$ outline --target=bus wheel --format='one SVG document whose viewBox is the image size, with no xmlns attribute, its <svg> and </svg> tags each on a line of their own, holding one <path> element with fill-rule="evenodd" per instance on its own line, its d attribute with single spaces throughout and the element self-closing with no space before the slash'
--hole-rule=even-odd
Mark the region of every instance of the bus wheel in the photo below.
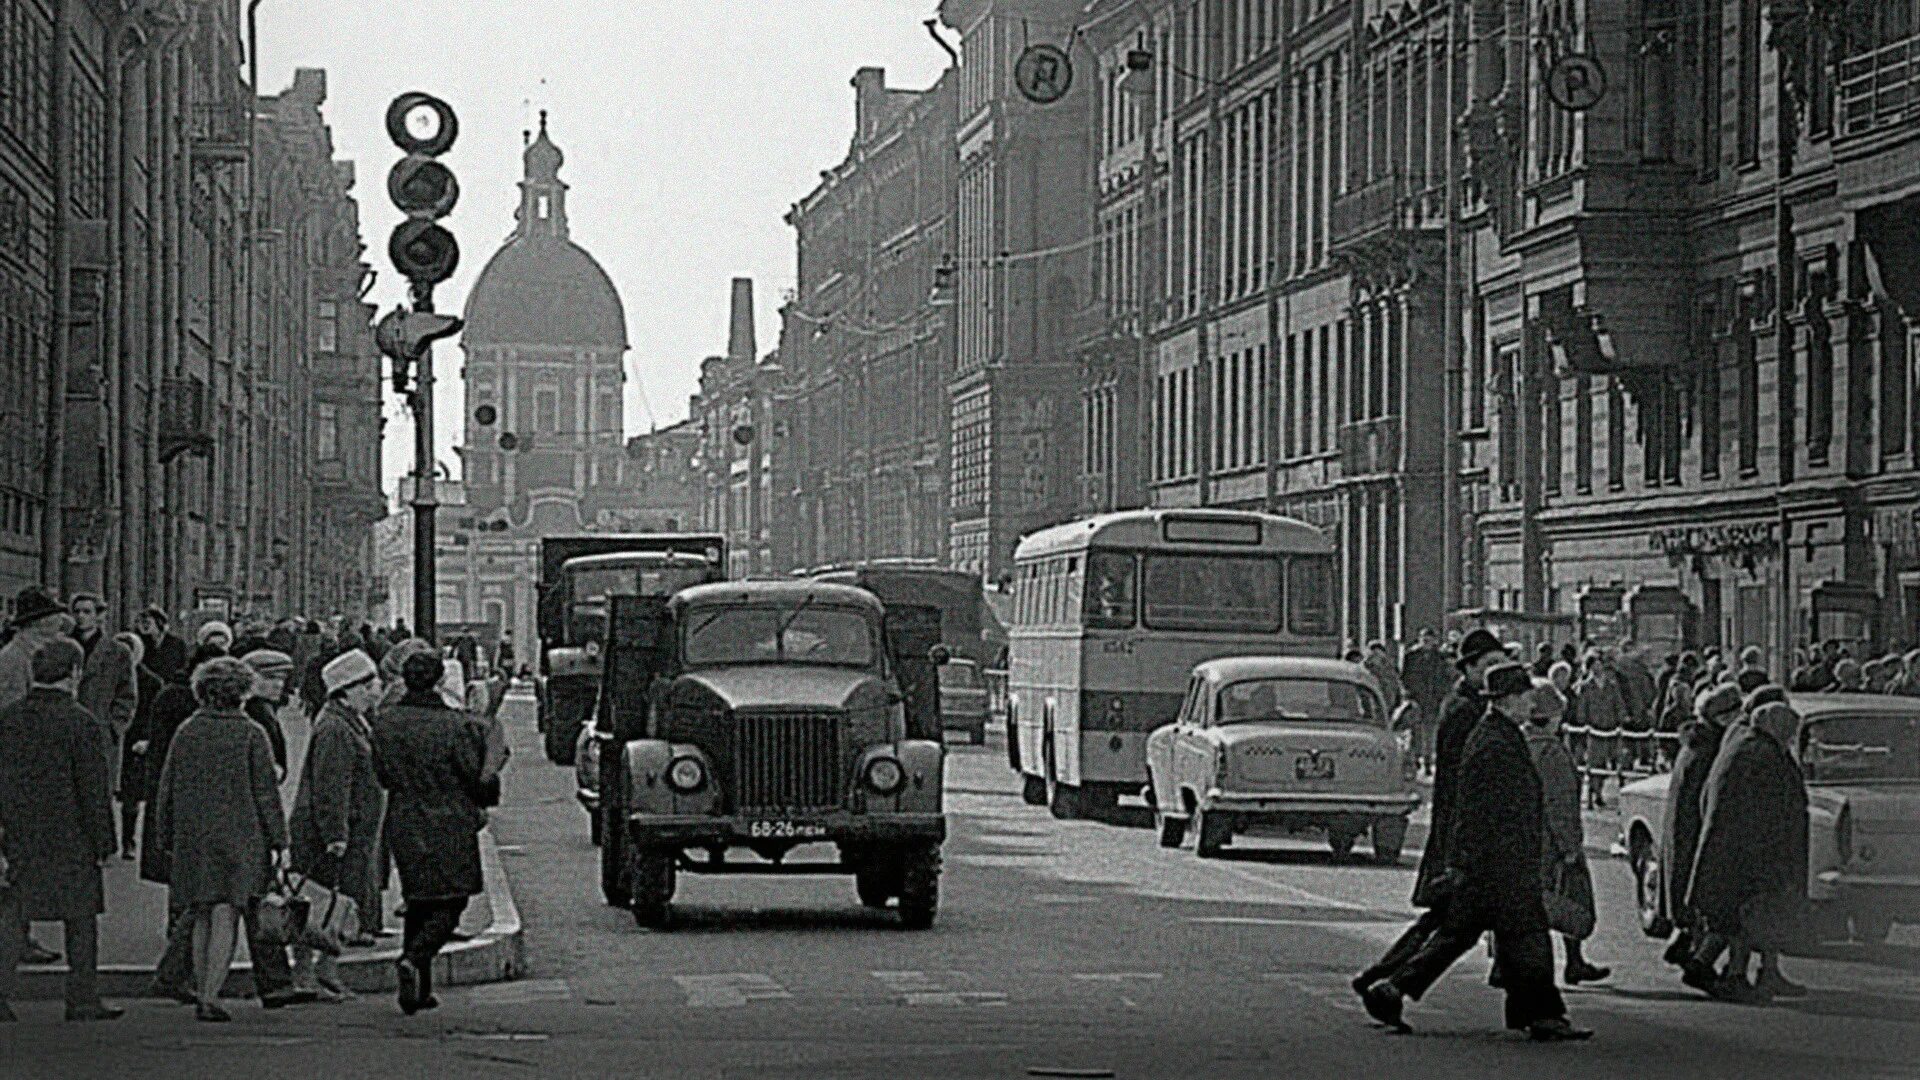
<svg viewBox="0 0 1920 1080">
<path fill-rule="evenodd" d="M 629 881 L 632 894 L 630 906 L 637 925 L 646 929 L 667 929 L 671 922 L 671 903 L 676 883 L 675 853 L 672 849 L 659 847 L 637 848 L 633 854 Z"/>
<path fill-rule="evenodd" d="M 1047 805 L 1053 817 L 1060 820 L 1072 820 L 1083 816 L 1080 788 L 1059 782 L 1054 767 L 1051 750 L 1049 745 L 1045 782 Z"/>
<path fill-rule="evenodd" d="M 907 847 L 898 866 L 901 882 L 899 896 L 899 918 L 903 929 L 922 930 L 932 927 L 937 912 L 941 866 L 941 850 L 936 842 L 917 842 Z"/>
<path fill-rule="evenodd" d="M 1038 807 L 1047 805 L 1047 788 L 1045 782 L 1042 778 L 1028 774 L 1022 774 L 1022 799 L 1026 805 Z"/>
</svg>

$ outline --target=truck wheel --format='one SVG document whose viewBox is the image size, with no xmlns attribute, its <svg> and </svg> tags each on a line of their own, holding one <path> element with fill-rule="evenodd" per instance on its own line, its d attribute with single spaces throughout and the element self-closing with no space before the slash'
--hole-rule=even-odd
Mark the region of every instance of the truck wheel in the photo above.
<svg viewBox="0 0 1920 1080">
<path fill-rule="evenodd" d="M 1039 777 L 1028 775 L 1022 775 L 1022 799 L 1025 804 L 1031 806 L 1045 806 L 1047 802 L 1047 795 L 1045 782 Z"/>
<path fill-rule="evenodd" d="M 941 850 L 937 843 L 921 842 L 910 845 L 902 855 L 899 865 L 901 884 L 899 895 L 899 914 L 901 927 L 911 930 L 923 930 L 932 927 L 937 912 L 941 866 Z"/>
<path fill-rule="evenodd" d="M 625 836 L 618 828 L 608 830 L 602 821 L 600 825 L 602 843 L 600 848 L 601 882 L 603 897 L 608 905 L 618 908 L 628 907 L 631 902 L 631 890 L 628 876 L 631 870 L 626 850 L 627 844 Z"/>
<path fill-rule="evenodd" d="M 647 929 L 667 929 L 671 922 L 671 900 L 675 890 L 676 871 L 673 851 L 667 847 L 636 848 L 631 862 L 630 881 L 632 893 L 630 906 L 637 925 Z"/>
<path fill-rule="evenodd" d="M 874 909 L 884 909 L 901 892 L 902 884 L 898 866 L 885 864 L 875 864 L 855 871 L 855 884 L 857 895 L 864 906 Z"/>
<path fill-rule="evenodd" d="M 1208 814 L 1197 807 L 1193 810 L 1187 832 L 1195 837 L 1196 853 L 1200 858 L 1215 858 L 1230 844 L 1232 837 L 1232 823 L 1218 814 Z"/>
<path fill-rule="evenodd" d="M 1401 859 L 1408 827 L 1407 819 L 1397 816 L 1377 818 L 1372 824 L 1370 838 L 1373 861 L 1380 865 L 1396 865 Z"/>
</svg>

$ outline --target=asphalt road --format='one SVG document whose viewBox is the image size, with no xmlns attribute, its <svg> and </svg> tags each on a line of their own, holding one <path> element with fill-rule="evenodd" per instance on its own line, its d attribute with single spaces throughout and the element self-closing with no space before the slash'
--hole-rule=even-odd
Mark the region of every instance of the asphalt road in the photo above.
<svg viewBox="0 0 1920 1080">
<path fill-rule="evenodd" d="M 1920 951 L 1910 929 L 1881 949 L 1838 948 L 1817 959 L 1790 959 L 1788 972 L 1816 989 L 1804 1003 L 1762 1009 L 1710 1003 L 1682 989 L 1632 923 L 1630 878 L 1617 861 L 1595 862 L 1603 925 L 1588 953 L 1617 972 L 1606 987 L 1568 992 L 1576 1020 L 1599 1031 L 1590 1044 L 1537 1047 L 1500 1031 L 1500 996 L 1485 985 L 1486 957 L 1473 955 L 1408 1015 L 1416 1034 L 1393 1036 L 1369 1024 L 1345 982 L 1401 929 L 1414 855 L 1399 869 L 1333 861 L 1321 843 L 1240 839 L 1225 860 L 1160 849 L 1143 823 L 1059 822 L 1021 803 L 1001 747 L 956 748 L 949 765 L 950 838 L 941 914 L 933 931 L 907 932 L 860 906 L 847 878 L 681 878 L 676 929 L 650 934 L 598 900 L 595 856 L 566 771 L 545 764 L 531 737 L 530 701 L 508 702 L 517 745 L 508 801 L 494 821 L 528 934 L 531 974 L 522 982 L 445 992 L 440 1011 L 404 1020 L 385 999 L 265 1014 L 242 1004 L 231 1026 L 196 1026 L 182 1007 L 136 1002 L 129 1018 L 107 1028 L 60 1025 L 57 1005 L 24 1006 L 25 1023 L 0 1031 L 0 1076 L 431 1077 L 635 1076 L 640 1077 L 1218 1077 L 1847 1077 L 1920 1076 Z"/>
</svg>

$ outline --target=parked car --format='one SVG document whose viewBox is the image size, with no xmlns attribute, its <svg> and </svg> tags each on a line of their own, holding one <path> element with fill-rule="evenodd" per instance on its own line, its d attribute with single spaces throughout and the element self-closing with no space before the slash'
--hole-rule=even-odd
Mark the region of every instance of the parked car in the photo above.
<svg viewBox="0 0 1920 1080">
<path fill-rule="evenodd" d="M 1238 833 L 1254 828 L 1323 832 L 1335 856 L 1347 857 L 1361 833 L 1369 834 L 1374 861 L 1388 865 L 1401 859 L 1409 816 L 1419 803 L 1406 733 L 1393 731 L 1375 679 L 1359 665 L 1324 659 L 1261 656 L 1210 660 L 1195 667 L 1176 720 L 1154 731 L 1147 740 L 1147 800 L 1153 808 L 1161 845 L 1176 848 L 1190 836 L 1200 857 L 1214 857 Z"/>
<path fill-rule="evenodd" d="M 979 745 L 985 743 L 988 718 L 988 695 L 977 665 L 971 660 L 956 656 L 938 670 L 940 711 L 945 728 L 965 731 L 970 744 Z"/>
<path fill-rule="evenodd" d="M 1788 701 L 1803 720 L 1797 748 L 1809 789 L 1809 891 L 1815 929 L 1823 939 L 1885 940 L 1895 923 L 1920 923 L 1920 699 L 1878 695 L 1791 694 Z M 1665 869 L 1661 847 L 1669 777 L 1660 775 L 1623 786 L 1620 793 L 1621 829 L 1615 851 L 1628 859 L 1636 878 L 1640 924 L 1648 935 L 1664 938 L 1673 928 L 1662 885 Z"/>
</svg>

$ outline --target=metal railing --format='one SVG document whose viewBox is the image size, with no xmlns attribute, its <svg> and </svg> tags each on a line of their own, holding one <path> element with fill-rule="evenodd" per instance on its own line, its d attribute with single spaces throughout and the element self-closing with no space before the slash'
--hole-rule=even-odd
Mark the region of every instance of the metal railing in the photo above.
<svg viewBox="0 0 1920 1080">
<path fill-rule="evenodd" d="M 1649 730 L 1614 729 L 1596 734 L 1590 726 L 1562 725 L 1561 733 L 1587 790 L 1604 792 L 1604 784 L 1610 779 L 1621 785 L 1669 771 L 1680 741 L 1680 733 Z"/>
<path fill-rule="evenodd" d="M 1329 213 L 1329 230 L 1333 243 L 1337 246 L 1402 227 L 1410 201 L 1426 186 L 1425 178 L 1417 174 L 1395 171 L 1382 176 L 1333 200 Z"/>
</svg>

